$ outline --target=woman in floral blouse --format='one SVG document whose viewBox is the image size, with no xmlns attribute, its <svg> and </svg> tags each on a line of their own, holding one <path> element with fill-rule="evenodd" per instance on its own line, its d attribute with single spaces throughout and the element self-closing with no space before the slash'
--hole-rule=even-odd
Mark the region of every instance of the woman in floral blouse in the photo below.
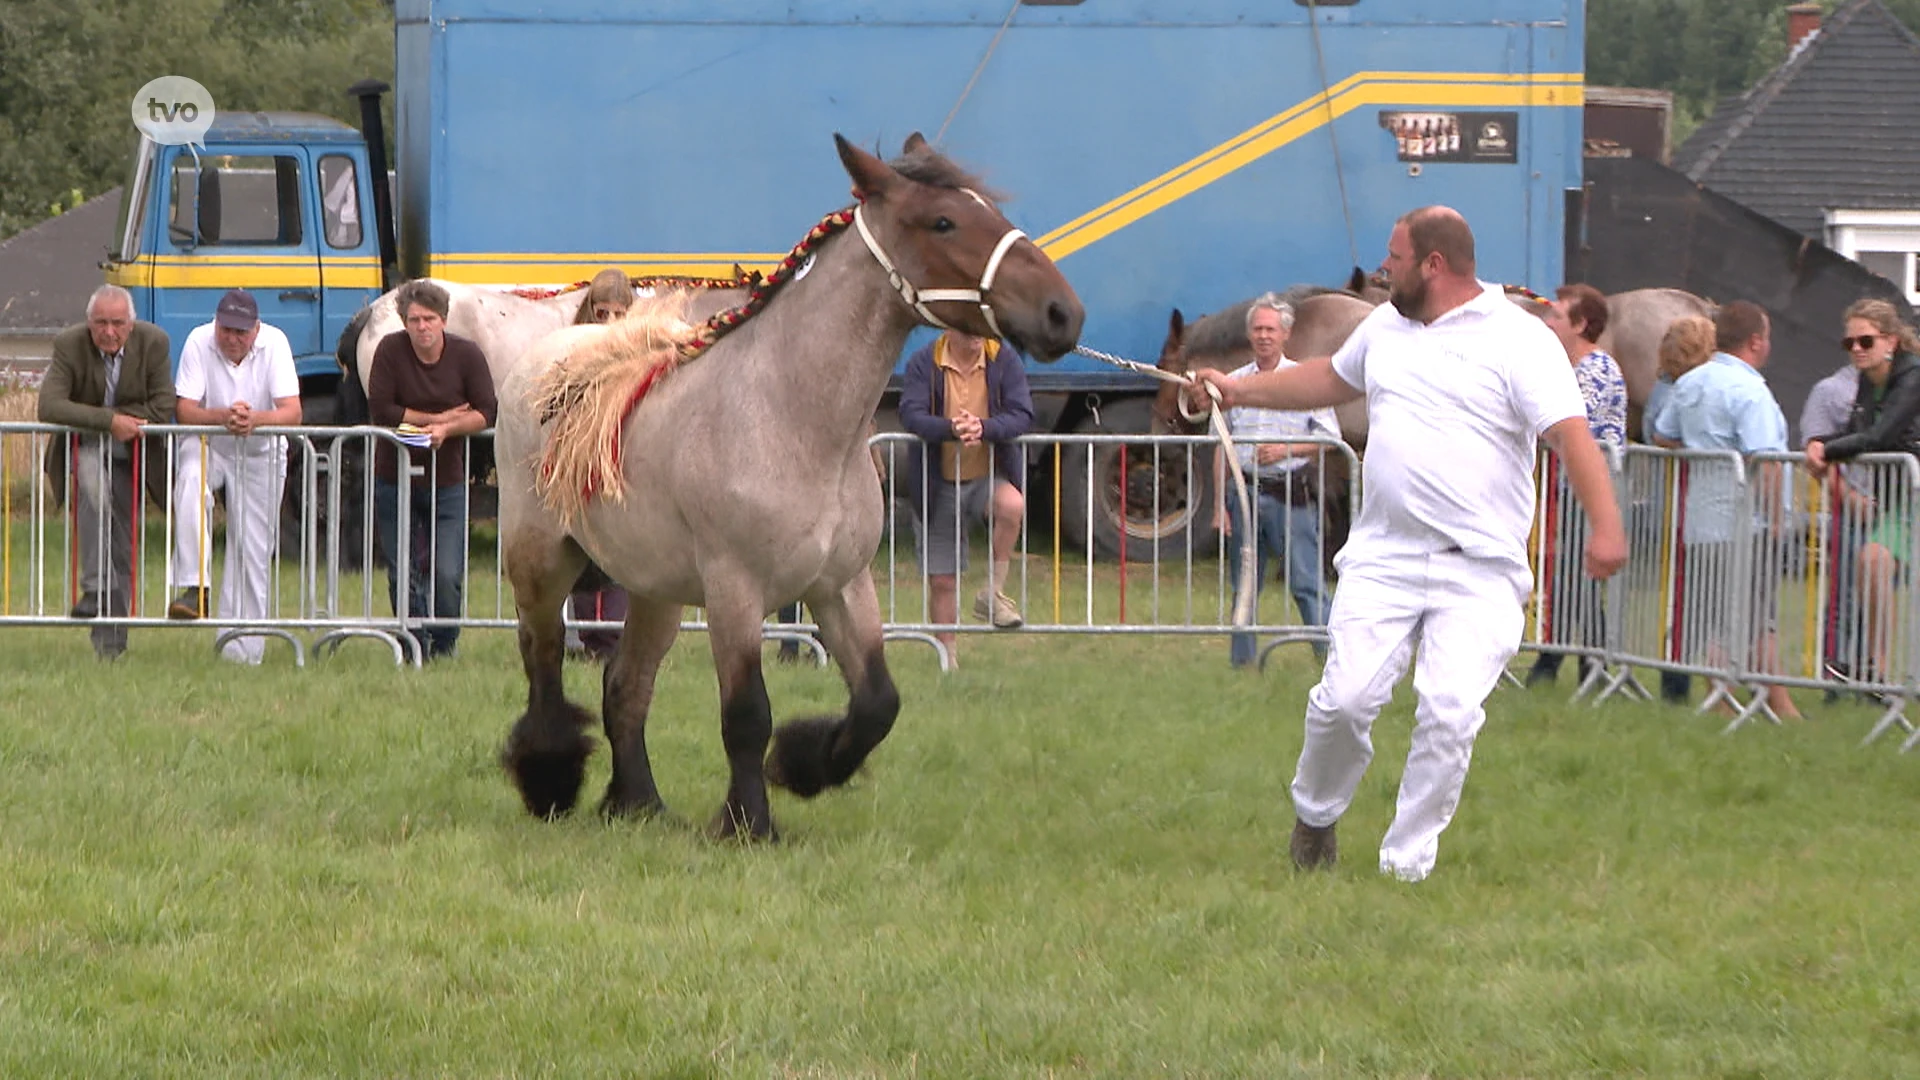
<svg viewBox="0 0 1920 1080">
<path fill-rule="evenodd" d="M 1591 435 L 1604 451 L 1615 453 L 1624 450 L 1627 397 L 1623 374 L 1613 357 L 1596 346 L 1609 321 L 1605 296 L 1587 284 L 1567 284 L 1556 290 L 1556 298 L 1541 315 L 1563 345 L 1585 402 Z M 1604 645 L 1604 619 L 1597 582 L 1575 582 L 1576 595 L 1562 595 L 1554 605 L 1556 627 L 1551 639 L 1564 641 L 1577 635 L 1574 625 L 1577 615 L 1579 643 L 1592 648 Z M 1526 682 L 1530 686 L 1555 680 L 1564 654 L 1558 651 L 1542 648 Z M 1594 660 L 1581 658 L 1582 683 L 1589 676 Z"/>
</svg>

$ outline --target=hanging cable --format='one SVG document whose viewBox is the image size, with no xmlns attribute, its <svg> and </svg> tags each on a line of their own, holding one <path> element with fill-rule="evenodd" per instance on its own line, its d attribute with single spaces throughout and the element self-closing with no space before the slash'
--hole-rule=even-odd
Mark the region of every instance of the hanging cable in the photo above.
<svg viewBox="0 0 1920 1080">
<path fill-rule="evenodd" d="M 1360 267 L 1355 230 L 1338 142 L 1330 92 L 1325 56 L 1320 33 L 1316 0 L 1307 0 L 1307 5 L 1311 34 L 1322 90 L 1322 99 L 1327 117 L 1326 127 L 1332 151 L 1337 184 L 1341 202 L 1352 267 Z"/>
<path fill-rule="evenodd" d="M 937 145 L 942 142 L 944 134 L 966 100 L 1021 6 L 1023 0 L 1015 0 L 1007 14 L 963 89 L 939 128 L 933 141 Z"/>
</svg>

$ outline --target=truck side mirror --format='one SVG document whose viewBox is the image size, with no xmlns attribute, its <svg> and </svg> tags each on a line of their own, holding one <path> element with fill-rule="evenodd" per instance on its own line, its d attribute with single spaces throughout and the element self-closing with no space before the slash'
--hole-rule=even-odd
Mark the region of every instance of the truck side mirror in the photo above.
<svg viewBox="0 0 1920 1080">
<path fill-rule="evenodd" d="M 196 242 L 219 244 L 221 236 L 221 196 L 220 173 L 218 169 L 206 169 L 196 153 Z"/>
</svg>

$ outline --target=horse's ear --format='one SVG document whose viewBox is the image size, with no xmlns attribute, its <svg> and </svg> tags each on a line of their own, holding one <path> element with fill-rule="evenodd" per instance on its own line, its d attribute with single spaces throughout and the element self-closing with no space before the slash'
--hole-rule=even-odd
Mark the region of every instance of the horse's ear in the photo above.
<svg viewBox="0 0 1920 1080">
<path fill-rule="evenodd" d="M 1178 340 L 1184 337 L 1185 324 L 1183 314 L 1177 307 L 1171 310 L 1168 335 L 1169 340 Z"/>
<path fill-rule="evenodd" d="M 899 175 L 876 156 L 861 149 L 836 132 L 834 138 L 839 155 L 852 182 L 852 194 L 856 199 L 863 200 L 878 194 L 882 194 L 893 185 Z"/>
<path fill-rule="evenodd" d="M 921 132 L 915 131 L 906 138 L 903 147 L 903 154 L 912 154 L 927 148 L 928 144 Z"/>
<path fill-rule="evenodd" d="M 1362 268 L 1354 266 L 1345 287 L 1347 291 L 1359 294 L 1365 290 L 1367 283 L 1367 272 Z"/>
</svg>

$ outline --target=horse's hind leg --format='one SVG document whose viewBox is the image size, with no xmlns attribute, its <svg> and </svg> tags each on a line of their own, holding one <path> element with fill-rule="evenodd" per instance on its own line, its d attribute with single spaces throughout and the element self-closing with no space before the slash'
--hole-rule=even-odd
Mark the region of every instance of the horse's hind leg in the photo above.
<svg viewBox="0 0 1920 1080">
<path fill-rule="evenodd" d="M 603 672 L 603 724 L 612 752 L 612 775 L 600 808 L 606 817 L 659 814 L 666 809 L 655 784 L 644 735 L 659 666 L 677 636 L 682 609 L 678 604 L 658 603 L 630 595 L 628 612 L 619 646 Z"/>
<path fill-rule="evenodd" d="M 900 698 L 885 663 L 880 615 L 871 574 L 864 569 L 837 594 L 817 601 L 809 597 L 828 650 L 838 663 L 851 694 L 846 717 L 800 718 L 780 726 L 768 762 L 768 778 L 802 798 L 815 796 L 828 787 L 844 785 L 891 730 L 900 709 Z"/>
<path fill-rule="evenodd" d="M 501 762 L 512 778 L 529 813 L 548 819 L 569 813 L 575 805 L 592 745 L 584 730 L 594 722 L 591 714 L 565 698 L 562 677 L 563 641 L 562 607 L 570 586 L 579 574 L 585 558 L 568 539 L 550 543 L 517 539 L 507 545 L 507 570 L 515 591 L 518 614 L 518 643 L 528 684 L 528 708 L 514 724 L 501 753 Z"/>
</svg>

